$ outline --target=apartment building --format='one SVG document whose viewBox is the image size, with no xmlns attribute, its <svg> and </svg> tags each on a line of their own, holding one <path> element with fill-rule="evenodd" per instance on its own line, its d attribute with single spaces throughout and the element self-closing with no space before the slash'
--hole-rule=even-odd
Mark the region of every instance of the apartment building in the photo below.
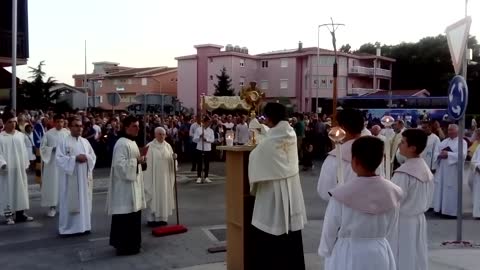
<svg viewBox="0 0 480 270">
<path fill-rule="evenodd" d="M 94 62 L 94 72 L 86 75 L 87 81 L 87 85 L 89 89 L 89 94 L 93 99 L 93 92 L 95 92 L 96 106 L 105 109 L 113 109 L 108 103 L 106 97 L 107 93 L 119 93 L 121 98 L 120 104 L 115 108 L 121 110 L 125 110 L 129 105 L 138 103 L 135 96 L 145 94 L 161 94 L 173 96 L 177 96 L 177 68 L 163 66 L 153 67 L 135 68 L 119 66 L 119 63 L 111 62 Z M 83 87 L 85 78 L 85 74 L 73 74 L 75 87 Z"/>
<path fill-rule="evenodd" d="M 276 51 L 254 55 L 249 54 L 247 48 L 238 46 L 227 45 L 224 50 L 222 45 L 209 44 L 195 45 L 196 54 L 182 56 L 174 58 L 178 61 L 178 78 L 177 95 L 184 107 L 198 109 L 201 94 L 212 95 L 214 92 L 214 85 L 217 81 L 216 76 L 224 66 L 232 80 L 233 86 L 237 92 L 251 81 L 256 81 L 258 86 L 266 93 L 267 99 L 274 100 L 280 98 L 287 98 L 297 111 L 315 111 L 317 107 L 330 107 L 333 90 L 333 64 L 336 56 L 333 51 L 313 47 L 303 48 L 301 41 L 296 49 Z M 379 91 L 380 90 L 391 90 L 392 64 L 396 60 L 382 56 L 379 50 L 376 55 L 364 54 L 337 53 L 338 73 L 338 83 L 337 88 L 339 97 L 362 95 Z"/>
</svg>

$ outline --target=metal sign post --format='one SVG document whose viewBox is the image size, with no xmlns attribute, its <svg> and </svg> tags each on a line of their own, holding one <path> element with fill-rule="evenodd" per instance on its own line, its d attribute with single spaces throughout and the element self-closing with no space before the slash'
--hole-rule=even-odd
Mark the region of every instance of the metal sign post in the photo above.
<svg viewBox="0 0 480 270">
<path fill-rule="evenodd" d="M 468 87 L 464 78 L 457 75 L 452 80 L 449 87 L 449 92 L 448 113 L 451 118 L 459 122 L 458 145 L 458 160 L 457 164 L 458 168 L 457 177 L 458 192 L 457 199 L 457 241 L 461 241 L 462 237 L 462 225 L 463 211 L 462 207 L 463 201 L 463 184 L 464 164 L 463 141 L 465 122 L 464 116 L 468 102 Z"/>
</svg>

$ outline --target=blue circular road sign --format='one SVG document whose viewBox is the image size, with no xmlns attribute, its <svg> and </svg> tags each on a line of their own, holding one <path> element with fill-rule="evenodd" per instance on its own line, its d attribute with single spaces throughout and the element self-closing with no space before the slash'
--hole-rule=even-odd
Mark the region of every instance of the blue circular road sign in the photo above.
<svg viewBox="0 0 480 270">
<path fill-rule="evenodd" d="M 465 114 L 468 102 L 468 88 L 467 84 L 465 80 L 462 76 L 456 75 L 451 81 L 449 86 L 448 103 L 448 113 L 451 118 L 457 121 L 461 119 Z"/>
</svg>

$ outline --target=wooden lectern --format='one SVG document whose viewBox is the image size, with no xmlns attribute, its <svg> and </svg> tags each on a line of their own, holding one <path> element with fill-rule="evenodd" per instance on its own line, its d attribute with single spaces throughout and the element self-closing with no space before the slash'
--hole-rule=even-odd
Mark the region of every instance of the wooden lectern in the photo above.
<svg viewBox="0 0 480 270">
<path fill-rule="evenodd" d="M 249 155 L 255 146 L 222 146 L 216 148 L 226 152 L 226 213 L 227 235 L 227 270 L 245 270 L 250 269 L 250 258 L 249 253 L 251 241 L 249 232 L 252 216 L 255 197 L 250 195 L 250 190 L 248 176 L 248 167 Z"/>
</svg>

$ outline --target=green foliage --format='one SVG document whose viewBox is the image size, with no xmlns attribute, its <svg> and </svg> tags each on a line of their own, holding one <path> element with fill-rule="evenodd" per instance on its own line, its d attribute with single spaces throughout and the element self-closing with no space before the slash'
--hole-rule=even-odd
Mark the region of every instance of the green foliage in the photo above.
<svg viewBox="0 0 480 270">
<path fill-rule="evenodd" d="M 350 44 L 345 44 L 344 46 L 343 44 L 339 50 L 340 52 L 347 53 L 351 53 L 351 48 Z"/>
<path fill-rule="evenodd" d="M 403 43 L 395 45 L 385 45 L 381 46 L 383 56 L 394 58 L 397 61 L 393 64 L 392 79 L 392 89 L 397 89 L 401 90 L 410 89 L 426 89 L 430 92 L 432 96 L 446 96 L 448 92 L 448 88 L 449 82 L 454 75 L 454 71 L 448 46 L 447 40 L 445 35 L 440 35 L 435 37 L 427 37 L 422 39 L 415 43 Z M 478 110 L 480 108 L 473 108 L 473 102 L 480 99 L 480 65 L 469 65 L 467 77 L 470 93 L 469 99 L 470 101 L 469 111 Z M 468 41 L 469 47 L 474 50 L 474 61 L 479 62 L 479 57 L 480 47 L 475 37 L 471 36 Z M 361 46 L 355 53 L 364 53 L 375 54 L 376 46 L 370 42 Z"/>
<path fill-rule="evenodd" d="M 226 69 L 227 68 L 223 67 L 220 75 L 216 75 L 217 79 L 217 84 L 214 85 L 215 89 L 214 95 L 217 96 L 233 96 L 235 95 L 235 91 L 232 87 L 232 80 L 228 74 L 227 75 Z"/>
<path fill-rule="evenodd" d="M 44 61 L 41 61 L 36 68 L 29 67 L 31 76 L 30 77 L 31 81 L 22 81 L 20 86 L 18 95 L 19 105 L 22 109 L 39 109 L 46 110 L 52 108 L 58 98 L 64 91 L 60 90 L 56 90 L 52 91 L 51 88 L 57 84 L 57 81 L 52 78 L 54 77 L 49 77 L 45 80 L 46 73 L 43 71 Z"/>
</svg>

